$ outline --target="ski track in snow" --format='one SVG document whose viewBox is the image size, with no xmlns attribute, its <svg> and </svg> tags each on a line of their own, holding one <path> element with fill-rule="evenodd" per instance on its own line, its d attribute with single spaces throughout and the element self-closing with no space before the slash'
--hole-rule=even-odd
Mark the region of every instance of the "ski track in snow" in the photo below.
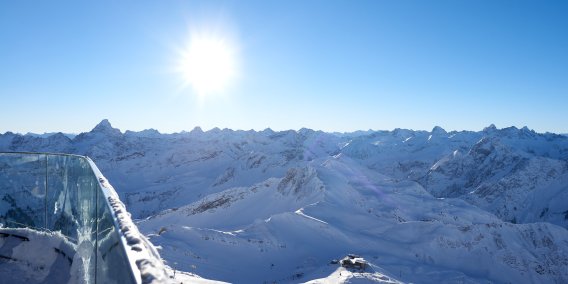
<svg viewBox="0 0 568 284">
<path fill-rule="evenodd" d="M 307 215 L 303 212 L 304 208 L 302 208 L 294 212 L 297 214 L 304 217 L 309 219 L 312 220 L 322 223 L 327 225 L 328 223 L 319 219 Z"/>
</svg>

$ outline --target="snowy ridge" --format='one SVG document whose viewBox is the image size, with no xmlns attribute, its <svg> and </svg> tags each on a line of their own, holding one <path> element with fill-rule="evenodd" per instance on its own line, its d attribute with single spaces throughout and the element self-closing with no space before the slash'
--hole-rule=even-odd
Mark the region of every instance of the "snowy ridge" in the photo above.
<svg viewBox="0 0 568 284">
<path fill-rule="evenodd" d="M 185 133 L 161 134 L 154 130 L 121 133 L 106 120 L 89 132 L 70 138 L 56 134 L 45 138 L 7 133 L 0 135 L 0 150 L 66 152 L 90 156 L 113 184 L 135 218 L 144 218 L 138 225 L 154 244 L 161 246 L 161 254 L 173 269 L 187 271 L 208 278 L 231 282 L 325 283 L 330 282 L 437 283 L 442 282 L 559 283 L 568 282 L 568 137 L 549 133 L 540 134 L 528 129 L 486 127 L 482 132 L 447 132 L 438 126 L 431 131 L 415 131 L 402 129 L 336 134 L 310 130 L 276 132 L 269 129 L 260 132 L 213 129 L 205 132 L 198 128 Z M 328 263 L 349 253 L 359 254 L 369 261 L 369 271 L 348 271 Z"/>
</svg>

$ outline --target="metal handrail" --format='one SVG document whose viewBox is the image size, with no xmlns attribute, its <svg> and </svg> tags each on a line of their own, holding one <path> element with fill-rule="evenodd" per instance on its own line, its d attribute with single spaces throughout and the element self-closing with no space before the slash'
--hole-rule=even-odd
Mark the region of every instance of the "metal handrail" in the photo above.
<svg viewBox="0 0 568 284">
<path fill-rule="evenodd" d="M 39 155 L 58 156 L 68 156 L 81 158 L 88 159 L 90 159 L 86 156 L 75 154 L 64 153 L 52 152 L 36 152 L 18 151 L 14 151 L 8 152 L 4 151 L 0 151 L 0 154 L 22 154 Z"/>
</svg>

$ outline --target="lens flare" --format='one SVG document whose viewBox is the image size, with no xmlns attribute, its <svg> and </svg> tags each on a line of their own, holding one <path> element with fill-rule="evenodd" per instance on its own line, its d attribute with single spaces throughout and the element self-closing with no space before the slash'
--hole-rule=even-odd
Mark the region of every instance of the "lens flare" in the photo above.
<svg viewBox="0 0 568 284">
<path fill-rule="evenodd" d="M 179 68 L 187 85 L 191 86 L 199 96 L 223 92 L 226 88 L 235 78 L 236 73 L 235 52 L 229 41 L 220 37 L 212 35 L 193 35 L 187 47 L 182 53 L 181 63 Z"/>
</svg>

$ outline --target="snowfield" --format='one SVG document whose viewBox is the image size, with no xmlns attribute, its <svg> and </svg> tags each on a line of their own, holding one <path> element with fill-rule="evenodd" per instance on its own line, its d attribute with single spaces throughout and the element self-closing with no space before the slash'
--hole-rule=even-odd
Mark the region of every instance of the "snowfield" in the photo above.
<svg viewBox="0 0 568 284">
<path fill-rule="evenodd" d="M 528 283 L 567 283 L 568 276 L 568 137 L 549 133 L 540 134 L 526 128 L 497 129 L 493 125 L 479 132 L 448 132 L 437 126 L 430 132 L 399 129 L 392 131 L 373 131 L 342 134 L 308 130 L 274 132 L 269 129 L 258 132 L 213 129 L 205 132 L 197 128 L 188 133 L 161 134 L 154 130 L 123 133 L 104 120 L 91 131 L 71 138 L 61 133 L 45 136 L 6 133 L 0 136 L 0 151 L 37 151 L 73 153 L 90 156 L 119 193 L 141 229 L 160 250 L 162 257 L 176 274 L 176 281 L 215 282 L 207 279 L 236 283 Z M 334 259 L 340 259 L 350 253 L 362 256 L 369 264 L 365 270 L 346 268 L 330 263 Z"/>
</svg>

